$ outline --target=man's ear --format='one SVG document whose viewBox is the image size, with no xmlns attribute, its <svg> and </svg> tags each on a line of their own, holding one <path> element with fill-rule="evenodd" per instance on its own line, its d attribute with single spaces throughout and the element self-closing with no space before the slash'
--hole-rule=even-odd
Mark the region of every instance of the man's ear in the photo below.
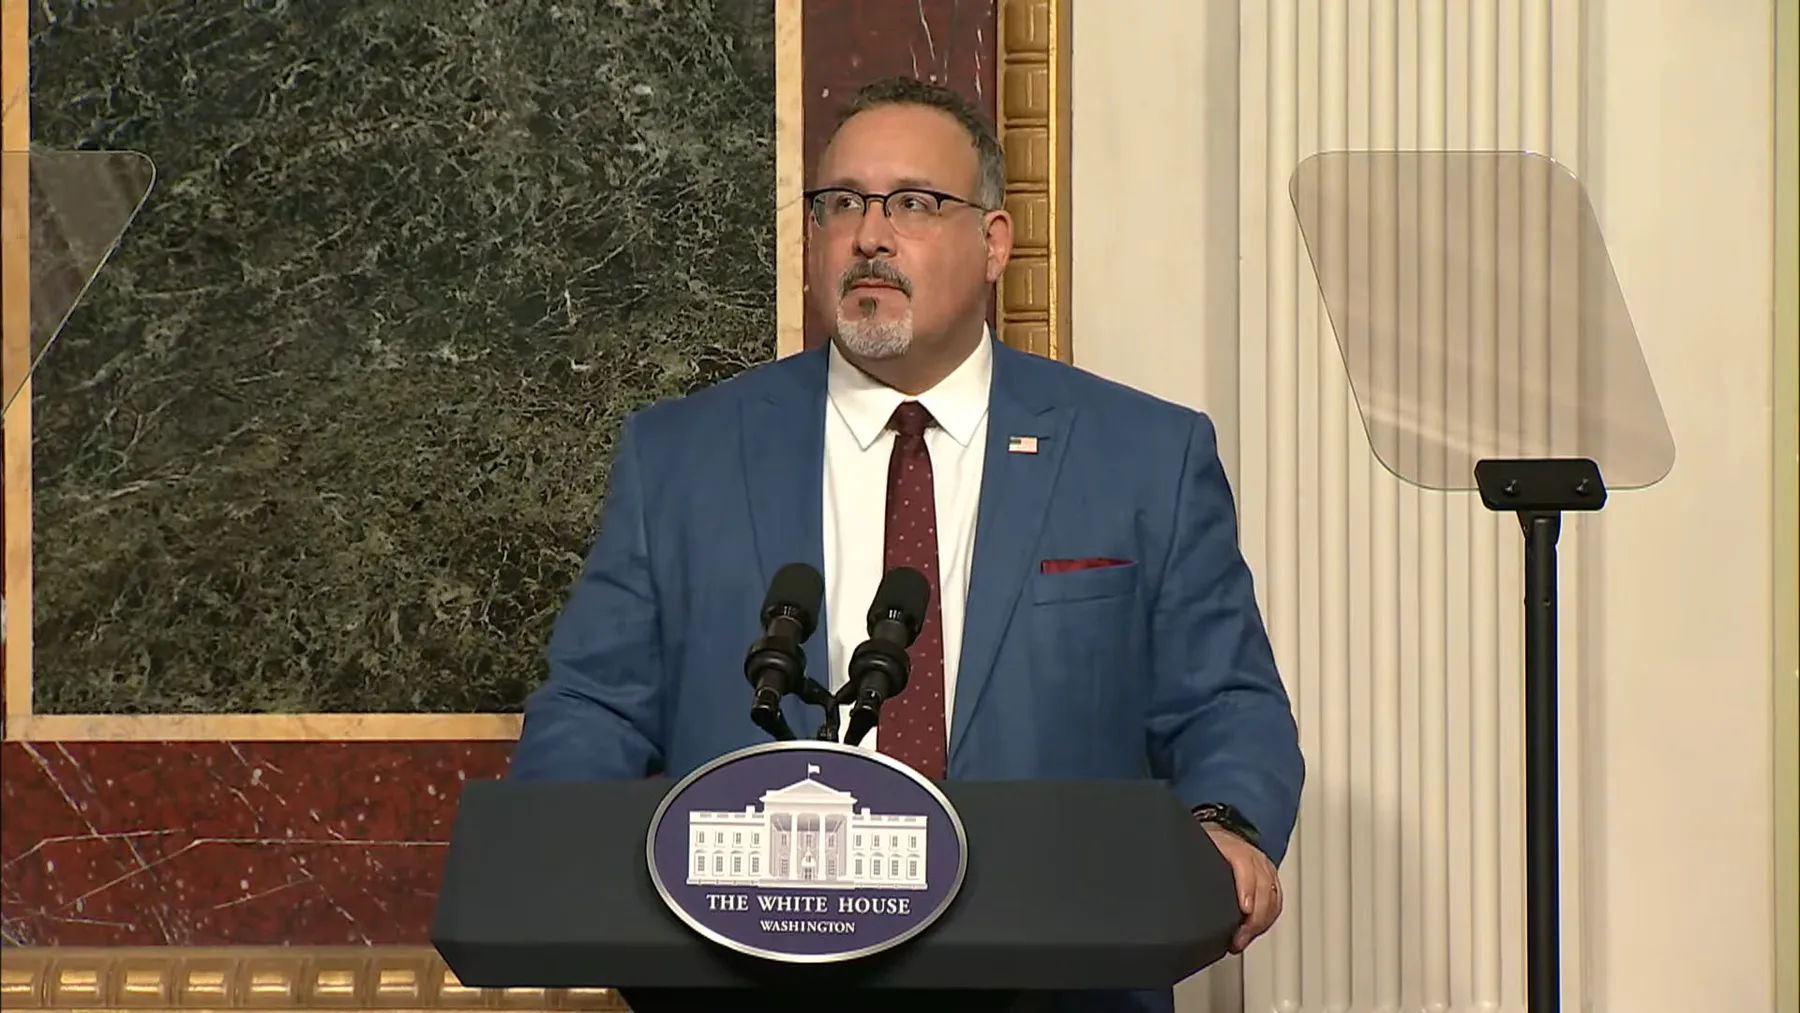
<svg viewBox="0 0 1800 1013">
<path fill-rule="evenodd" d="M 1014 240 L 1013 223 L 1009 213 L 1004 210 L 987 212 L 985 227 L 985 238 L 987 249 L 986 279 L 990 283 L 995 283 L 1001 278 L 1009 262 Z"/>
</svg>

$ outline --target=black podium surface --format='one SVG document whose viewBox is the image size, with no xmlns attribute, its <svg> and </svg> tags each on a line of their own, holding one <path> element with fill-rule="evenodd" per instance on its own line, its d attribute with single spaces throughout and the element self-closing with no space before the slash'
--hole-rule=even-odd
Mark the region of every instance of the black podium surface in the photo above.
<svg viewBox="0 0 1800 1013">
<path fill-rule="evenodd" d="M 843 963 L 798 965 L 747 957 L 698 936 L 670 911 L 654 888 L 646 863 L 646 837 L 654 812 L 673 782 L 470 782 L 463 792 L 432 932 L 432 942 L 463 984 L 474 987 L 613 987 L 639 1011 L 666 1009 L 738 1010 L 789 1005 L 779 992 L 856 993 L 860 1011 L 879 995 L 917 1009 L 931 992 L 934 1008 L 1014 1008 L 1016 992 L 1164 989 L 1222 957 L 1240 918 L 1230 869 L 1205 832 L 1162 781 L 942 782 L 939 786 L 959 813 L 967 835 L 968 872 L 955 902 L 931 928 L 896 949 Z"/>
</svg>

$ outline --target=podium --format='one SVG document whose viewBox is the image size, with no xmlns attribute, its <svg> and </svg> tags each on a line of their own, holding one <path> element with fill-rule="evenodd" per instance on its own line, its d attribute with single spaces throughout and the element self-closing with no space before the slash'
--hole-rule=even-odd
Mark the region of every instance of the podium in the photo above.
<svg viewBox="0 0 1800 1013">
<path fill-rule="evenodd" d="M 637 1011 L 794 1009 L 796 1002 L 846 996 L 861 1010 L 1055 1009 L 1058 992 L 1164 990 L 1223 956 L 1240 917 L 1231 870 L 1208 836 L 1164 782 L 1146 780 L 941 782 L 935 785 L 959 819 L 966 848 L 958 889 L 938 918 L 913 937 L 869 956 L 811 964 L 751 957 L 705 937 L 677 916 L 652 875 L 645 845 L 674 782 L 470 782 L 464 790 L 449 850 L 431 941 L 464 985 L 478 987 L 612 987 Z"/>
</svg>

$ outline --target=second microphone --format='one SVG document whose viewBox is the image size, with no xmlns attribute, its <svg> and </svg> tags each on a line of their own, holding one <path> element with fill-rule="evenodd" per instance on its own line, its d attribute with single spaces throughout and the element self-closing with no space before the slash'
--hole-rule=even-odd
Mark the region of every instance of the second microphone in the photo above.
<svg viewBox="0 0 1800 1013">
<path fill-rule="evenodd" d="M 882 703 L 904 691 L 910 672 L 910 659 L 907 652 L 924 625 L 931 594 L 930 584 L 918 570 L 906 566 L 888 570 L 879 586 L 867 616 L 868 639 L 856 648 L 849 661 L 847 683 L 836 693 L 836 705 L 850 704 L 849 719 L 843 742 L 855 746 L 878 724 Z"/>
</svg>

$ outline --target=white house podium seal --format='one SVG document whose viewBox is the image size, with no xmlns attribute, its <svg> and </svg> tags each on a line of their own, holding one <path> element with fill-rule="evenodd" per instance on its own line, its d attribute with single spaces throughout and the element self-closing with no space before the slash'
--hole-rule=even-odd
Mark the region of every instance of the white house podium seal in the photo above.
<svg viewBox="0 0 1800 1013">
<path fill-rule="evenodd" d="M 741 953 L 783 963 L 823 963 L 857 959 L 900 945 L 927 929 L 953 903 L 966 873 L 966 835 L 950 801 L 927 778 L 891 758 L 856 747 L 824 741 L 780 741 L 750 747 L 716 759 L 677 782 L 651 819 L 646 848 L 650 876 L 661 898 L 678 917 L 701 936 Z"/>
</svg>

